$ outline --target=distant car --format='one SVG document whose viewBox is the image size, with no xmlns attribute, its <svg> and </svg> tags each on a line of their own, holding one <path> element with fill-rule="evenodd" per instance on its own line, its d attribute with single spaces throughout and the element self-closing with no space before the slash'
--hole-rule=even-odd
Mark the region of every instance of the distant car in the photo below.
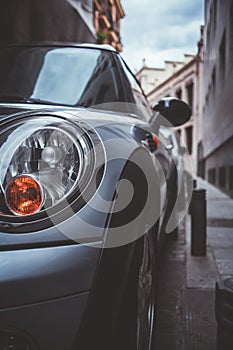
<svg viewBox="0 0 233 350">
<path fill-rule="evenodd" d="M 40 350 L 99 349 L 124 349 L 151 350 L 154 328 L 156 273 L 156 260 L 159 238 L 163 233 L 175 202 L 176 170 L 171 154 L 159 140 L 157 133 L 162 122 L 161 114 L 174 125 L 180 125 L 190 118 L 190 110 L 184 102 L 170 98 L 161 101 L 151 110 L 135 78 L 119 54 L 108 46 L 94 45 L 68 45 L 50 43 L 29 45 L 1 47 L 0 54 L 0 251 L 0 349 Z"/>
<path fill-rule="evenodd" d="M 190 183 L 191 179 L 187 172 L 188 168 L 191 173 L 192 171 L 192 162 L 189 156 L 188 151 L 183 141 L 178 132 L 174 128 L 161 126 L 159 130 L 159 136 L 162 140 L 163 144 L 167 150 L 171 152 L 173 160 L 175 164 L 175 168 L 177 169 L 177 193 L 179 196 L 179 202 L 177 206 L 177 210 L 182 211 L 188 208 L 185 208 L 186 204 L 186 198 L 188 195 L 188 190 L 192 190 L 192 186 Z"/>
</svg>

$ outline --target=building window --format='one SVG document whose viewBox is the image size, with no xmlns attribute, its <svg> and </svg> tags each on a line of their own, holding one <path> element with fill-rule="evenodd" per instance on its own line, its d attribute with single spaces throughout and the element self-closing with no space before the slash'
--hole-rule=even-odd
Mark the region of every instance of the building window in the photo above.
<svg viewBox="0 0 233 350">
<path fill-rule="evenodd" d="M 233 166 L 230 166 L 229 169 L 229 188 L 232 192 L 233 188 Z"/>
<path fill-rule="evenodd" d="M 219 179 L 218 183 L 220 188 L 221 186 L 223 189 L 226 185 L 226 167 L 220 167 L 219 170 L 219 176 L 218 181 Z"/>
<path fill-rule="evenodd" d="M 214 67 L 212 74 L 212 85 L 213 97 L 215 97 L 216 82 L 216 70 Z"/>
<path fill-rule="evenodd" d="M 212 183 L 212 176 L 211 178 L 212 173 L 212 169 L 208 169 L 208 182 Z"/>
<path fill-rule="evenodd" d="M 226 65 L 226 33 L 224 32 L 221 42 L 219 50 L 219 65 L 220 80 L 224 80 Z"/>
<path fill-rule="evenodd" d="M 208 23 L 207 28 L 206 43 L 206 53 L 209 58 L 210 51 L 209 49 L 210 47 L 210 23 Z"/>
<path fill-rule="evenodd" d="M 215 184 L 216 184 L 216 170 L 214 167 L 212 170 L 212 183 Z"/>
<path fill-rule="evenodd" d="M 186 131 L 186 141 L 187 147 L 189 154 L 192 154 L 192 149 L 193 133 L 193 128 L 194 127 L 190 126 L 185 129 Z"/>
<path fill-rule="evenodd" d="M 181 144 L 181 129 L 175 129 L 176 135 L 176 139 L 179 146 L 180 148 Z M 181 147 L 180 149 L 181 153 L 182 153 Z"/>
<path fill-rule="evenodd" d="M 180 89 L 179 88 L 176 92 L 176 96 L 179 100 L 180 99 L 182 98 L 182 90 Z"/>
<path fill-rule="evenodd" d="M 208 180 L 211 184 L 215 185 L 216 183 L 216 169 L 214 168 L 210 169 L 208 171 Z"/>
<path fill-rule="evenodd" d="M 203 107 L 207 106 L 208 108 L 209 100 L 209 96 L 207 92 L 205 99 L 205 106 Z"/>
<path fill-rule="evenodd" d="M 192 112 L 193 110 L 193 91 L 194 85 L 192 81 L 188 86 L 187 84 L 186 90 L 187 88 L 187 93 L 188 103 L 191 109 Z"/>
<path fill-rule="evenodd" d="M 211 3 L 210 12 L 209 18 L 211 19 L 209 19 L 210 23 L 210 32 L 212 35 L 213 31 L 213 6 Z"/>
</svg>

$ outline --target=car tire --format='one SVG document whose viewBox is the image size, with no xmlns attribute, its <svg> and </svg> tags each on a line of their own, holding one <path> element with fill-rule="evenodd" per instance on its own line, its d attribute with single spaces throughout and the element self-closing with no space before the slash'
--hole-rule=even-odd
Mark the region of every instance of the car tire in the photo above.
<svg viewBox="0 0 233 350">
<path fill-rule="evenodd" d="M 152 233 L 148 232 L 141 238 L 137 241 L 137 250 L 133 259 L 130 274 L 120 308 L 116 327 L 116 331 L 114 339 L 114 350 L 151 350 L 152 348 L 154 333 L 155 314 L 156 302 L 156 273 L 155 269 L 156 265 L 156 253 L 155 244 Z"/>
<path fill-rule="evenodd" d="M 155 268 L 155 252 L 153 238 L 152 234 L 146 233 L 144 237 L 143 244 L 143 249 L 141 263 L 139 270 L 138 279 L 138 292 L 137 315 L 137 350 L 151 350 L 152 348 L 154 333 L 155 318 L 156 296 L 156 288 L 155 279 L 156 275 Z"/>
</svg>

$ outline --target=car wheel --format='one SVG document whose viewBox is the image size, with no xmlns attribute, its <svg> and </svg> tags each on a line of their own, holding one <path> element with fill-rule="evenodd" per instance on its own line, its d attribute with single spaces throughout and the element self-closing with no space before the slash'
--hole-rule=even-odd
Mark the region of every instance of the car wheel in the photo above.
<svg viewBox="0 0 233 350">
<path fill-rule="evenodd" d="M 154 331 L 155 309 L 155 301 L 156 297 L 155 290 L 155 252 L 153 238 L 152 234 L 148 233 L 144 236 L 142 252 L 141 264 L 139 268 L 138 279 L 138 289 L 137 312 L 137 350 L 152 350 L 152 344 Z"/>
<path fill-rule="evenodd" d="M 148 232 L 136 242 L 136 247 L 132 261 L 129 276 L 128 274 L 127 282 L 119 310 L 118 318 L 116 323 L 114 340 L 112 348 L 115 350 L 151 350 L 152 346 L 154 331 L 155 309 L 156 292 L 155 283 L 156 276 L 155 269 L 155 244 L 152 233 Z"/>
</svg>

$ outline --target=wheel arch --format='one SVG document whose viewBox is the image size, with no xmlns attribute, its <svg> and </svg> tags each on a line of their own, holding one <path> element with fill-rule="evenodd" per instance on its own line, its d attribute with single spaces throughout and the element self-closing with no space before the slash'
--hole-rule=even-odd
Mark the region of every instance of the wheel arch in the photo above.
<svg viewBox="0 0 233 350">
<path fill-rule="evenodd" d="M 130 278 L 139 265 L 143 247 L 142 241 L 141 227 L 145 226 L 148 219 L 145 214 L 144 222 L 139 226 L 137 226 L 137 231 L 134 238 L 125 244 L 104 248 L 102 252 L 94 283 L 92 288 L 82 324 L 76 340 L 74 348 L 89 350 L 98 345 L 102 350 L 111 348 L 115 324 L 127 285 Z M 109 215 L 107 227 L 111 229 L 118 226 L 120 221 L 124 223 L 128 216 L 132 216 L 134 209 L 138 207 L 142 207 L 141 203 L 145 202 L 145 198 L 150 190 L 150 186 L 156 185 L 156 181 L 153 178 L 156 174 L 151 155 L 145 148 L 138 148 L 133 152 L 127 161 L 119 179 L 126 179 L 134 184 L 135 189 L 137 192 L 132 203 L 124 210 L 118 211 Z M 143 192 L 144 187 L 141 182 L 149 179 L 145 176 L 144 171 L 148 173 L 152 183 L 148 185 L 147 193 Z M 157 220 L 150 229 L 153 233 L 155 245 L 158 226 Z M 114 207 L 118 205 L 119 192 L 122 188 L 118 188 L 118 192 L 114 193 L 115 199 L 113 202 Z M 160 199 L 154 198 L 155 202 L 159 202 Z"/>
</svg>

